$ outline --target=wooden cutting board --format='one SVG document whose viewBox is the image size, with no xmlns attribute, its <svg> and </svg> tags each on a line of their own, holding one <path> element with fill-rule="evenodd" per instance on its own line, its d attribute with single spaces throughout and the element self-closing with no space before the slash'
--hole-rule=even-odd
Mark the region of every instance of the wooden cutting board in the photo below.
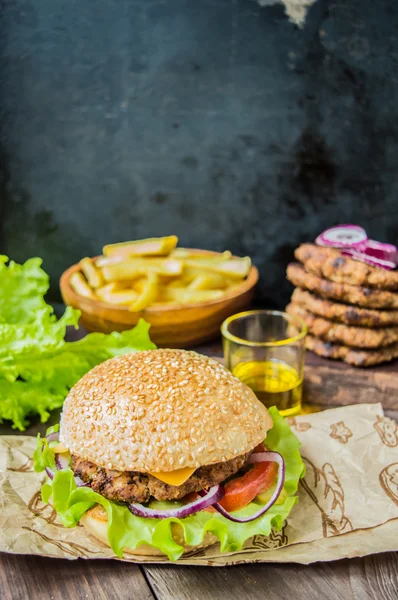
<svg viewBox="0 0 398 600">
<path fill-rule="evenodd" d="M 344 405 L 364 403 L 382 403 L 386 413 L 396 418 L 398 414 L 398 361 L 370 368 L 355 368 L 340 362 L 319 357 L 311 352 L 307 352 L 305 372 L 304 395 L 304 401 L 309 404 L 318 405 L 323 408 L 330 408 Z"/>
</svg>

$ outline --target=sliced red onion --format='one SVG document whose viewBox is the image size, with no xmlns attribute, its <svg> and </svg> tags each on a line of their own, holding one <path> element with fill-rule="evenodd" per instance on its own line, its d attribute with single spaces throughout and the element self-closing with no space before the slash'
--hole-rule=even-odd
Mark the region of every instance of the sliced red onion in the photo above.
<svg viewBox="0 0 398 600">
<path fill-rule="evenodd" d="M 368 264 L 375 267 L 379 267 L 383 268 L 387 270 L 394 270 L 398 265 L 394 262 L 371 256 L 366 252 L 359 252 L 352 249 L 345 249 L 340 252 L 344 255 L 354 259 L 355 260 Z"/>
<path fill-rule="evenodd" d="M 365 249 L 368 238 L 365 230 L 357 225 L 347 224 L 345 225 L 340 225 L 327 229 L 316 238 L 315 243 L 322 246 L 326 246 L 338 248 L 346 248 Z"/>
<path fill-rule="evenodd" d="M 45 469 L 46 473 L 50 480 L 53 480 L 55 474 L 54 472 L 51 468 L 47 467 L 45 467 Z"/>
<path fill-rule="evenodd" d="M 69 461 L 67 457 L 60 454 L 55 454 L 55 461 L 58 471 L 64 470 L 69 468 Z"/>
<path fill-rule="evenodd" d="M 373 240 L 368 239 L 366 232 L 362 227 L 355 225 L 341 225 L 326 230 L 316 238 L 315 243 L 319 245 L 337 248 L 342 250 L 342 254 L 364 263 L 389 270 L 395 269 L 398 265 L 398 248 L 391 244 L 383 243 Z"/>
<path fill-rule="evenodd" d="M 58 471 L 61 471 L 69 468 L 69 461 L 67 457 L 57 453 L 54 456 L 56 467 Z M 89 485 L 83 481 L 79 476 L 74 476 L 75 484 L 76 482 L 77 487 L 86 487 Z M 59 432 L 50 434 L 46 438 L 48 442 L 55 441 L 59 441 Z M 53 470 L 49 467 L 45 467 L 46 474 L 52 481 L 55 474 Z M 42 452 L 44 449 L 44 445 L 42 445 Z"/>
<path fill-rule="evenodd" d="M 79 476 L 74 476 L 75 484 L 76 482 L 77 487 L 88 487 L 89 484 L 84 482 Z"/>
<path fill-rule="evenodd" d="M 396 265 L 398 264 L 398 248 L 394 245 L 386 243 L 382 243 L 374 240 L 368 240 L 365 251 L 366 255 L 379 259 L 392 262 Z"/>
<path fill-rule="evenodd" d="M 248 461 L 249 464 L 254 464 L 264 462 L 277 462 L 279 466 L 283 462 L 282 468 L 284 471 L 285 466 L 284 465 L 284 460 L 280 453 L 272 451 L 266 451 L 260 452 L 253 453 L 249 456 Z"/>
<path fill-rule="evenodd" d="M 59 454 L 55 454 L 55 461 L 58 472 L 59 471 L 65 470 L 70 468 L 69 461 L 67 457 L 63 455 Z M 85 483 L 79 476 L 74 476 L 75 484 L 76 482 L 77 487 L 87 487 L 89 483 Z"/>
<path fill-rule="evenodd" d="M 276 488 L 269 501 L 258 511 L 252 515 L 247 517 L 237 517 L 226 511 L 217 501 L 213 506 L 218 512 L 226 518 L 234 522 L 241 523 L 245 523 L 253 521 L 257 519 L 267 512 L 271 508 L 278 498 L 284 486 L 285 474 L 285 463 L 282 455 L 276 452 L 259 452 L 251 455 L 248 462 L 253 464 L 263 462 L 277 462 L 279 466 Z"/>
<path fill-rule="evenodd" d="M 202 497 L 188 504 L 178 508 L 162 510 L 148 508 L 138 503 L 131 503 L 127 505 L 132 514 L 139 517 L 164 519 L 165 518 L 184 518 L 194 514 L 216 503 L 223 497 L 224 493 L 223 487 L 219 485 L 215 485 Z"/>
</svg>

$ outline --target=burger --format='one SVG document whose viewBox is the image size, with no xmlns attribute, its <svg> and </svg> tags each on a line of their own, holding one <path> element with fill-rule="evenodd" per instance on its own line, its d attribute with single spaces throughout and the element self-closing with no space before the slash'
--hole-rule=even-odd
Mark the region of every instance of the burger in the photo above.
<svg viewBox="0 0 398 600">
<path fill-rule="evenodd" d="M 157 349 L 128 354 L 107 360 L 90 371 L 72 388 L 64 403 L 59 426 L 49 429 L 45 438 L 39 438 L 35 456 L 35 470 L 46 472 L 46 482 L 42 488 L 42 499 L 52 504 L 63 526 L 74 527 L 80 522 L 90 534 L 110 546 L 119 558 L 125 553 L 166 556 L 175 561 L 185 552 L 219 542 L 221 551 L 239 550 L 246 540 L 256 534 L 269 535 L 271 528 L 279 529 L 297 500 L 296 493 L 299 479 L 304 471 L 298 441 L 276 409 L 267 410 L 251 390 L 217 361 L 192 351 Z"/>
</svg>

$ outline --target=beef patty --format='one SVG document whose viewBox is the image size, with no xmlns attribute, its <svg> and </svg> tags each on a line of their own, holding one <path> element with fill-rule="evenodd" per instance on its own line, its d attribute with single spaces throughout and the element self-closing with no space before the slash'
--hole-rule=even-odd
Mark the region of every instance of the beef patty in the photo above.
<svg viewBox="0 0 398 600">
<path fill-rule="evenodd" d="M 329 320 L 343 323 L 347 325 L 369 327 L 367 328 L 384 327 L 398 325 L 398 310 L 385 310 L 365 308 L 333 301 L 323 298 L 301 288 L 296 288 L 293 293 L 291 298 L 291 302 L 300 306 L 310 312 Z"/>
<path fill-rule="evenodd" d="M 295 255 L 296 259 L 303 263 L 306 271 L 310 272 L 319 277 L 339 283 L 365 287 L 376 288 L 382 290 L 398 291 L 398 271 L 379 268 L 360 262 L 342 254 L 340 250 L 334 248 L 318 246 L 315 244 L 302 244 L 295 251 Z"/>
<path fill-rule="evenodd" d="M 197 492 L 222 482 L 235 473 L 247 462 L 250 452 L 230 460 L 198 468 L 181 486 L 174 486 L 161 481 L 152 475 L 135 471 L 124 471 L 110 470 L 97 466 L 91 462 L 72 454 L 72 466 L 74 473 L 78 476 L 94 490 L 110 500 L 121 502 L 133 502 L 146 503 L 152 497 L 158 500 L 177 500 L 182 498 L 190 492 Z"/>
<path fill-rule="evenodd" d="M 398 358 L 398 342 L 387 347 L 376 349 L 362 349 L 350 347 L 325 341 L 311 335 L 307 335 L 305 340 L 306 348 L 321 356 L 328 358 L 339 359 L 347 363 L 357 367 L 367 367 L 385 362 L 391 361 Z"/>
<path fill-rule="evenodd" d="M 373 328 L 350 326 L 325 319 L 312 313 L 294 302 L 292 302 L 286 308 L 286 312 L 302 319 L 307 326 L 310 334 L 330 342 L 365 349 L 378 349 L 398 342 L 398 326 L 379 328 Z"/>
<path fill-rule="evenodd" d="M 362 306 L 362 307 L 388 309 L 398 309 L 398 294 L 395 292 L 334 282 L 320 277 L 306 271 L 302 265 L 298 263 L 290 263 L 287 268 L 287 278 L 295 286 L 306 289 L 315 293 L 319 296 L 336 300 L 340 302 Z"/>
</svg>

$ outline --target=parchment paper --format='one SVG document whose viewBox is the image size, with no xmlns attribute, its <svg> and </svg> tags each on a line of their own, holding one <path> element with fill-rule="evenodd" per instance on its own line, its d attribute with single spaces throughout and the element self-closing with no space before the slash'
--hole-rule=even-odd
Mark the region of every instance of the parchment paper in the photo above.
<svg viewBox="0 0 398 600">
<path fill-rule="evenodd" d="M 220 566 L 251 562 L 295 562 L 303 564 L 398 550 L 398 428 L 396 422 L 384 417 L 381 405 L 364 404 L 335 409 L 290 419 L 291 427 L 302 443 L 302 455 L 307 467 L 307 472 L 299 487 L 299 500 L 281 531 L 272 533 L 269 537 L 257 536 L 247 541 L 241 552 L 221 554 L 217 545 L 207 549 L 194 550 L 178 560 L 182 564 Z M 116 558 L 111 550 L 93 538 L 81 526 L 67 530 L 58 521 L 52 508 L 41 501 L 40 487 L 44 477 L 33 472 L 31 459 L 35 445 L 34 437 L 4 436 L 0 438 L 0 551 L 19 554 L 31 554 L 69 559 L 84 558 Z M 167 558 L 152 559 L 130 556 L 126 560 L 133 562 L 168 562 Z"/>
</svg>

